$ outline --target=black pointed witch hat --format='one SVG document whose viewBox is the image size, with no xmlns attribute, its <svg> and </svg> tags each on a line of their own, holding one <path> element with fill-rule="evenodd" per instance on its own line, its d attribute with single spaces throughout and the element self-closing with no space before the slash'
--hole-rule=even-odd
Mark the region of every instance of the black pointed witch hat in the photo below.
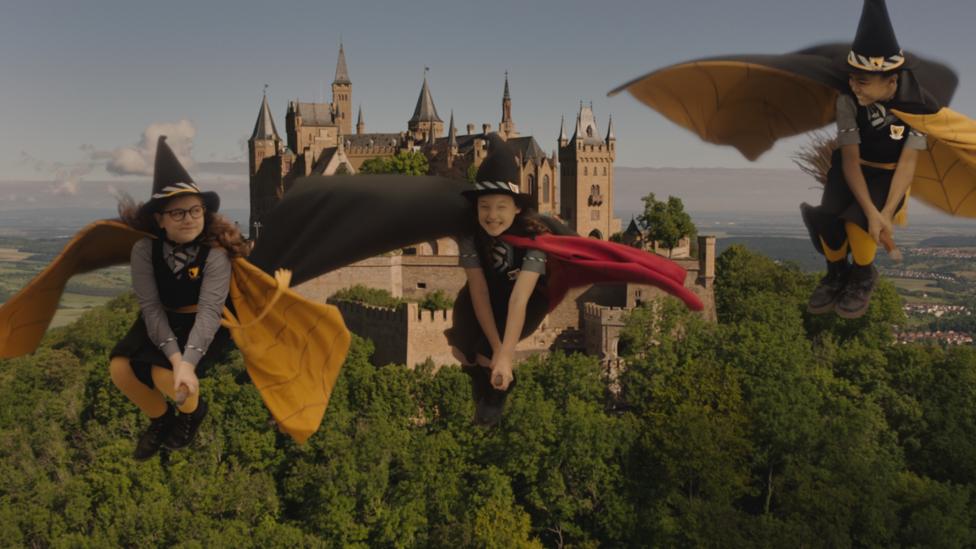
<svg viewBox="0 0 976 549">
<path fill-rule="evenodd" d="M 489 146 L 487 155 L 478 169 L 473 188 L 466 190 L 462 194 L 470 199 L 475 200 L 480 196 L 491 194 L 504 194 L 512 196 L 520 208 L 535 208 L 535 201 L 531 194 L 521 192 L 519 187 L 520 177 L 519 161 L 515 149 L 496 133 L 492 133 L 487 136 Z"/>
<path fill-rule="evenodd" d="M 847 69 L 863 72 L 882 74 L 909 68 L 911 59 L 907 57 L 896 39 L 886 5 L 885 0 L 864 0 L 862 11 L 855 39 L 846 58 Z"/>
<path fill-rule="evenodd" d="M 213 191 L 203 192 L 199 189 L 166 142 L 166 136 L 160 136 L 157 143 L 152 191 L 151 199 L 141 207 L 145 211 L 158 212 L 160 207 L 170 198 L 184 194 L 199 194 L 208 212 L 215 212 L 219 209 L 220 201 L 219 196 Z"/>
</svg>

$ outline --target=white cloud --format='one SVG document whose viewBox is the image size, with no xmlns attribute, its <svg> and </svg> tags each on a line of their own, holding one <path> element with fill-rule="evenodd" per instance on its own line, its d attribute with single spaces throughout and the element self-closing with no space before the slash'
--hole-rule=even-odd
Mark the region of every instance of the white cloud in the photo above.
<svg viewBox="0 0 976 549">
<path fill-rule="evenodd" d="M 196 130 L 191 121 L 185 119 L 175 123 L 153 123 L 145 129 L 139 143 L 130 147 L 122 147 L 115 149 L 106 165 L 106 171 L 116 175 L 153 175 L 155 155 L 158 138 L 163 135 L 167 136 L 167 143 L 180 161 L 189 170 L 193 165 L 192 154 L 192 143 Z"/>
</svg>

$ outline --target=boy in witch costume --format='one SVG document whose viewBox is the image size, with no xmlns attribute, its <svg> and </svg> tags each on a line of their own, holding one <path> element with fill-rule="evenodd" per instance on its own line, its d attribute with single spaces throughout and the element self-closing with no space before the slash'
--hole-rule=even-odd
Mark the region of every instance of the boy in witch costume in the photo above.
<svg viewBox="0 0 976 549">
<path fill-rule="evenodd" d="M 156 238 L 146 237 L 133 244 L 130 261 L 133 287 L 141 311 L 132 327 L 110 354 L 110 374 L 115 385 L 150 418 L 150 423 L 137 442 L 134 459 L 149 459 L 162 445 L 174 451 L 187 446 L 193 439 L 207 411 L 206 401 L 200 396 L 196 367 L 205 367 L 226 348 L 230 338 L 228 332 L 220 326 L 221 315 L 228 294 L 231 275 L 230 258 L 247 255 L 247 245 L 236 226 L 217 214 L 220 199 L 215 192 L 201 192 L 166 142 L 163 136 L 158 141 L 151 199 L 140 207 L 127 202 L 121 206 L 121 217 L 134 228 L 156 234 Z M 165 398 L 176 401 L 176 410 Z"/>
<path fill-rule="evenodd" d="M 234 224 L 216 214 L 220 204 L 216 193 L 200 191 L 161 136 L 157 145 L 152 197 L 145 205 L 135 205 L 128 197 L 120 202 L 120 220 L 99 220 L 82 229 L 50 264 L 23 289 L 0 306 L 0 358 L 21 356 L 37 349 L 69 279 L 76 274 L 130 261 L 134 289 L 141 312 L 129 331 L 110 353 L 110 376 L 117 387 L 151 419 L 148 427 L 139 438 L 133 456 L 139 461 L 153 456 L 161 446 L 179 450 L 191 443 L 208 409 L 200 394 L 197 373 L 222 355 L 232 337 L 243 356 L 246 369 L 281 431 L 302 443 L 318 429 L 352 338 L 334 306 L 310 302 L 288 288 L 292 274 L 280 269 L 272 277 L 245 259 L 249 247 Z"/>
<path fill-rule="evenodd" d="M 906 196 L 910 194 L 949 214 L 976 218 L 976 122 L 943 106 L 951 100 L 958 80 L 954 72 L 944 65 L 903 52 L 895 38 L 884 0 L 865 0 L 854 44 L 826 44 L 783 55 L 724 56 L 683 63 L 650 73 L 610 92 L 623 90 L 710 143 L 731 145 L 753 161 L 781 138 L 814 130 L 832 122 L 837 124 L 839 150 L 834 151 L 820 206 L 801 205 L 801 212 L 815 249 L 827 258 L 828 272 L 810 298 L 808 310 L 815 314 L 833 311 L 845 318 L 858 318 L 866 312 L 878 274 L 873 264 L 878 242 L 893 251 L 893 223 L 903 224 L 906 218 Z"/>
<path fill-rule="evenodd" d="M 827 273 L 810 297 L 808 309 L 813 315 L 834 311 L 843 318 L 857 319 L 866 312 L 879 273 L 873 264 L 879 241 L 891 238 L 896 214 L 901 212 L 916 169 L 919 151 L 927 150 L 927 138 L 889 112 L 894 108 L 905 108 L 924 103 L 923 92 L 909 71 L 910 65 L 895 37 L 884 2 L 865 2 L 856 36 L 846 60 L 849 72 L 849 92 L 838 95 L 836 105 L 837 143 L 840 148 L 833 153 L 820 206 L 801 205 L 801 212 L 816 249 L 827 259 Z"/>
</svg>

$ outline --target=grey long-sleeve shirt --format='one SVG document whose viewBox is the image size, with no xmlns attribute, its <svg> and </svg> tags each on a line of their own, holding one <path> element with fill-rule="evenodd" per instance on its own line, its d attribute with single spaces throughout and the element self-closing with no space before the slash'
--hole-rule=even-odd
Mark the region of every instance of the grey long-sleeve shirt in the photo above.
<svg viewBox="0 0 976 549">
<path fill-rule="evenodd" d="M 220 319 L 229 288 L 231 273 L 231 262 L 223 248 L 212 248 L 207 257 L 195 321 L 188 337 L 186 348 L 182 350 L 182 359 L 195 366 L 206 352 L 220 326 Z M 150 340 L 168 357 L 181 351 L 161 303 L 153 271 L 152 252 L 152 239 L 144 238 L 133 246 L 130 259 L 133 289 L 138 300 Z M 163 254 L 171 253 L 173 247 L 169 243 L 163 242 Z"/>
</svg>

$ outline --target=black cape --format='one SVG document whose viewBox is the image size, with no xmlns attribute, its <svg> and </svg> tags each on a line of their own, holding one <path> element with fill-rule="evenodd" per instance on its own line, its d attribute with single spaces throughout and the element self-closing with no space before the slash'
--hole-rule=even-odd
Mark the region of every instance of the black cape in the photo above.
<svg viewBox="0 0 976 549">
<path fill-rule="evenodd" d="M 320 275 L 361 260 L 414 244 L 447 236 L 464 234 L 470 231 L 472 210 L 470 202 L 460 194 L 471 187 L 465 181 L 434 176 L 357 175 L 353 176 L 310 176 L 297 182 L 263 220 L 262 232 L 248 260 L 269 274 L 280 267 L 292 270 L 292 284 L 299 284 Z"/>
</svg>

